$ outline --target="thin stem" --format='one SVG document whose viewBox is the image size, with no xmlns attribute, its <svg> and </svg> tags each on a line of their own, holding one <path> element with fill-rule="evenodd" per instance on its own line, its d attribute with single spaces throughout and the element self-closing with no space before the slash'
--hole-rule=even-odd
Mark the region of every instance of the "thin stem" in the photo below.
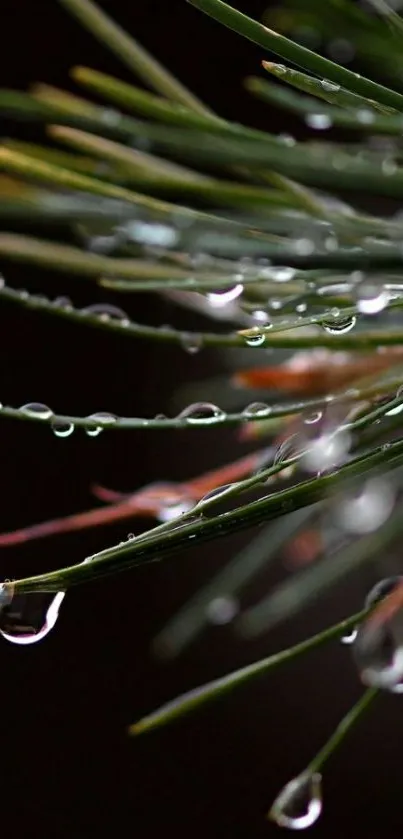
<svg viewBox="0 0 403 839">
<path fill-rule="evenodd" d="M 328 740 L 325 744 L 307 766 L 305 772 L 313 774 L 321 771 L 322 767 L 335 750 L 339 747 L 366 710 L 370 707 L 374 700 L 379 694 L 378 688 L 368 688 L 357 702 L 348 712 L 338 725 Z"/>
<path fill-rule="evenodd" d="M 99 41 L 110 49 L 127 67 L 141 77 L 146 84 L 168 98 L 178 102 L 200 114 L 209 113 L 208 109 L 183 85 L 161 65 L 141 46 L 91 0 L 59 0 L 59 2 L 83 24 Z"/>
<path fill-rule="evenodd" d="M 278 55 L 319 76 L 340 84 L 359 95 L 374 99 L 380 103 L 398 110 L 403 111 L 403 96 L 395 91 L 378 84 L 343 67 L 322 56 L 316 54 L 307 48 L 293 42 L 284 36 L 253 20 L 220 0 L 187 0 L 190 4 L 204 12 L 219 22 L 265 49 Z"/>
<path fill-rule="evenodd" d="M 253 663 L 186 693 L 182 695 L 130 726 L 129 735 L 138 735 L 167 724 L 184 715 L 197 709 L 209 701 L 220 698 L 246 682 L 291 661 L 299 656 L 318 648 L 326 643 L 343 635 L 362 621 L 369 611 L 364 610 L 300 643 L 287 649 Z"/>
<path fill-rule="evenodd" d="M 335 486 L 339 486 L 340 478 L 352 479 L 358 475 L 362 476 L 380 465 L 386 470 L 392 469 L 401 464 L 403 457 L 403 439 L 390 444 L 387 449 L 383 446 L 370 453 L 356 458 L 340 468 L 338 472 L 306 481 L 297 485 L 209 519 L 198 518 L 183 525 L 180 518 L 172 523 L 172 528 L 160 534 L 151 531 L 145 536 L 109 548 L 81 563 L 49 573 L 14 581 L 15 590 L 19 592 L 46 591 L 55 591 L 127 570 L 144 563 L 159 560 L 166 556 L 175 555 L 195 544 L 223 537 L 273 519 L 317 502 Z M 360 540 L 358 555 L 347 549 L 345 562 L 332 563 L 332 571 L 326 575 L 322 585 L 327 585 L 332 575 L 337 579 L 371 557 L 403 531 L 403 518 L 399 512 L 374 534 Z M 294 463 L 296 458 L 275 465 L 260 475 L 250 479 L 241 485 L 244 490 L 246 482 L 250 486 L 262 480 Z M 312 589 L 308 585 L 308 596 Z"/>
</svg>

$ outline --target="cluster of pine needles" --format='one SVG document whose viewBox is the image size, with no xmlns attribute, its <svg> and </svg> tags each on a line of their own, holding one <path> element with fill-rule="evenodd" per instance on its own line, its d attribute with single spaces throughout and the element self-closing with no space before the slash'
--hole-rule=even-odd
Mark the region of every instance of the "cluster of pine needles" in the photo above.
<svg viewBox="0 0 403 839">
<path fill-rule="evenodd" d="M 5 139 L 0 147 L 0 211 L 5 230 L 0 235 L 0 257 L 5 269 L 0 298 L 27 310 L 27 317 L 42 314 L 120 335 L 122 340 L 177 345 L 192 354 L 207 348 L 245 350 L 246 367 L 233 373 L 232 385 L 246 402 L 234 413 L 224 403 L 194 402 L 174 417 L 117 417 L 112 406 L 86 417 L 55 413 L 46 405 L 0 406 L 0 418 L 50 425 L 57 436 L 66 437 L 80 426 L 91 436 L 167 428 L 176 436 L 184 428 L 239 428 L 241 437 L 257 442 L 254 453 L 183 483 L 153 483 L 128 497 L 98 489 L 108 507 L 0 535 L 0 546 L 137 515 L 158 520 L 158 525 L 64 569 L 2 584 L 0 630 L 10 640 L 27 632 L 22 605 L 45 595 L 48 611 L 31 636 L 42 637 L 56 621 L 57 609 L 48 609 L 69 587 L 112 575 L 248 528 L 259 528 L 248 546 L 177 614 L 156 639 L 157 648 L 172 656 L 186 648 L 209 621 L 229 622 L 242 637 L 256 636 L 300 611 L 333 585 L 396 546 L 403 533 L 403 439 L 400 435 L 403 387 L 403 218 L 399 202 L 403 193 L 403 94 L 387 85 L 403 79 L 402 20 L 383 0 L 372 0 L 366 11 L 349 0 L 328 0 L 319 16 L 315 0 L 290 0 L 268 13 L 265 23 L 256 22 L 219 0 L 188 0 L 192 6 L 261 47 L 263 70 L 245 80 L 246 89 L 268 110 L 281 107 L 301 120 L 308 139 L 301 141 L 227 121 L 215 114 L 90 0 L 58 1 L 134 73 L 139 87 L 81 65 L 70 72 L 82 96 L 41 84 L 26 93 L 0 90 L 0 110 L 10 116 L 44 126 L 44 144 Z M 402 578 L 396 576 L 377 586 L 359 612 L 311 638 L 196 689 L 131 726 L 133 736 L 165 724 L 316 647 L 338 638 L 350 641 L 365 692 L 310 764 L 281 791 L 269 814 L 280 826 L 300 829 L 313 823 L 321 812 L 321 773 L 324 763 L 381 689 L 400 692 L 403 676 L 399 623 L 403 602 Z M 50 299 L 6 284 L 9 261 L 75 275 L 116 293 L 155 292 L 199 311 L 214 324 L 208 333 L 136 323 L 119 305 L 98 304 L 78 309 L 69 298 Z M 295 571 L 254 606 L 239 614 L 237 596 L 254 575 L 286 552 Z M 383 77 L 383 85 L 280 34 L 286 30 L 332 43 L 331 54 L 346 58 L 353 48 L 360 67 Z M 50 233 L 50 239 L 13 231 L 15 220 L 23 231 L 25 220 Z M 72 230 L 69 241 L 60 241 L 60 230 Z M 389 211 L 376 215 L 378 197 Z M 344 141 L 333 139 L 339 128 Z"/>
</svg>

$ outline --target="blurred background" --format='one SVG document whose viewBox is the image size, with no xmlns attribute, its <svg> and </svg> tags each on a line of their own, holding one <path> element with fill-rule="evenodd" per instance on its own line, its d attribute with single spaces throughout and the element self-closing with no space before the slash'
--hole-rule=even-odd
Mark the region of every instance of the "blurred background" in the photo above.
<svg viewBox="0 0 403 839">
<path fill-rule="evenodd" d="M 374 574 L 352 578 L 290 623 L 253 642 L 239 641 L 228 627 L 211 627 L 175 661 L 161 662 L 150 652 L 151 641 L 169 617 L 254 535 L 246 533 L 112 579 L 69 591 L 55 629 L 41 644 L 23 648 L 1 641 L 0 652 L 2 679 L 0 726 L 3 758 L 2 786 L 3 824 L 10 824 L 16 837 L 38 836 L 81 839 L 125 833 L 149 839 L 164 832 L 176 837 L 226 837 L 255 839 L 280 832 L 265 820 L 266 811 L 280 788 L 305 766 L 361 691 L 348 648 L 336 643 L 255 682 L 175 725 L 135 741 L 127 737 L 126 726 L 177 694 L 299 640 L 360 608 Z M 177 393 L 184 384 L 226 374 L 232 363 L 220 353 L 206 350 L 194 356 L 176 348 L 120 338 L 27 313 L 3 304 L 0 310 L 0 400 L 15 407 L 31 401 L 44 402 L 57 412 L 84 415 L 99 411 L 150 417 L 184 408 Z M 69 439 L 56 439 L 49 428 L 1 420 L 2 481 L 0 530 L 9 530 L 46 519 L 71 514 L 99 504 L 90 493 L 93 482 L 128 493 L 154 480 L 184 480 L 248 452 L 252 446 L 239 442 L 235 430 L 106 433 L 93 440 L 78 430 Z M 244 76 L 259 73 L 262 51 L 204 17 L 182 0 L 105 0 L 100 4 L 211 107 L 225 117 L 273 131 L 304 135 L 296 119 L 259 105 L 242 88 Z M 317 837 L 393 835 L 400 824 L 400 697 L 383 697 L 325 770 L 323 819 L 312 829 Z M 73 64 L 84 64 L 130 81 L 130 74 L 52 0 L 1 0 L 1 86 L 25 89 L 34 79 L 74 90 L 67 73 Z M 53 296 L 69 294 L 78 306 L 112 299 L 138 321 L 200 329 L 208 325 L 202 317 L 155 296 L 140 295 L 116 299 L 80 280 L 5 263 L 2 268 L 8 283 Z M 145 520 L 44 540 L 0 552 L 0 576 L 15 577 L 71 564 L 149 526 Z M 271 569 L 246 590 L 243 605 L 260 598 L 280 573 Z M 40 129 L 3 120 L 1 135 L 38 139 Z M 233 5 L 259 19 L 268 5 L 260 0 L 233 1 Z"/>
</svg>

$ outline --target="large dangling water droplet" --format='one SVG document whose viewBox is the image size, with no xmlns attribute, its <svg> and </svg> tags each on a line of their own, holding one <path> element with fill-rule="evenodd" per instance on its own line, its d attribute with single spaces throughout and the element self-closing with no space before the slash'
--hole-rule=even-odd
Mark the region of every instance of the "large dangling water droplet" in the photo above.
<svg viewBox="0 0 403 839">
<path fill-rule="evenodd" d="M 378 602 L 378 607 L 358 628 L 357 635 L 353 648 L 353 655 L 363 683 L 367 685 L 385 689 L 395 693 L 403 693 L 403 605 L 398 601 L 383 614 L 380 602 L 389 594 L 402 586 L 403 577 L 385 579 L 375 587 L 367 598 L 366 606 Z"/>
<path fill-rule="evenodd" d="M 40 403 L 32 403 L 28 403 L 22 406 L 19 410 L 29 416 L 44 420 L 48 419 L 52 416 L 53 412 L 49 407 L 44 404 Z"/>
<path fill-rule="evenodd" d="M 321 780 L 321 774 L 305 772 L 286 785 L 277 797 L 270 811 L 270 818 L 280 826 L 295 830 L 306 829 L 316 822 L 322 811 Z"/>
<path fill-rule="evenodd" d="M 17 594 L 12 597 L 11 601 L 0 610 L 0 633 L 4 638 L 12 643 L 20 645 L 28 645 L 36 643 L 44 638 L 54 626 L 57 620 L 60 606 L 65 596 L 65 592 L 52 593 L 48 592 L 35 592 L 26 594 Z"/>
<path fill-rule="evenodd" d="M 346 333 L 353 329 L 356 323 L 356 316 L 345 316 L 337 309 L 332 310 L 327 317 L 322 320 L 322 327 L 328 334 L 337 335 L 341 335 Z"/>
<path fill-rule="evenodd" d="M 403 582 L 403 577 L 395 576 L 386 578 L 375 584 L 368 594 L 365 600 L 364 608 L 368 609 L 375 606 L 394 590 L 399 583 Z M 357 637 L 358 629 L 354 628 L 348 635 L 340 637 L 341 642 L 348 645 L 354 643 Z"/>
<path fill-rule="evenodd" d="M 62 438 L 69 437 L 73 433 L 74 429 L 74 424 L 71 422 L 65 421 L 61 419 L 54 419 L 51 423 L 51 427 L 55 436 Z"/>
<path fill-rule="evenodd" d="M 197 402 L 199 403 L 194 403 L 185 408 L 179 415 L 179 419 L 187 419 L 188 423 L 204 425 L 224 420 L 226 416 L 225 412 L 217 406 L 211 403 L 203 402 Z"/>
<path fill-rule="evenodd" d="M 256 332 L 252 334 L 245 336 L 245 340 L 246 344 L 250 347 L 258 347 L 262 346 L 265 342 L 265 334 Z"/>
<path fill-rule="evenodd" d="M 385 286 L 370 280 L 364 280 L 355 287 L 355 296 L 357 303 L 357 307 L 360 312 L 365 315 L 374 315 L 378 314 L 385 309 L 389 301 L 390 297 L 388 290 L 383 287 Z"/>
<path fill-rule="evenodd" d="M 272 411 L 271 407 L 264 403 L 258 402 L 251 403 L 243 409 L 242 414 L 246 419 L 251 418 L 258 416 L 263 416 L 268 417 Z"/>
</svg>

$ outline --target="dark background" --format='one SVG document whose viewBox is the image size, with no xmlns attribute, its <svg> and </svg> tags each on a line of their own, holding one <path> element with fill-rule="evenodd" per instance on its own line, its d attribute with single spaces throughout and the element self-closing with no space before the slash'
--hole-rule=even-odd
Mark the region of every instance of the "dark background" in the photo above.
<svg viewBox="0 0 403 839">
<path fill-rule="evenodd" d="M 227 629 L 211 629 L 178 660 L 166 665 L 152 659 L 149 642 L 175 609 L 249 538 L 249 534 L 211 545 L 121 577 L 72 590 L 63 605 L 57 627 L 42 644 L 25 648 L 1 642 L 1 712 L 0 716 L 2 824 L 17 837 L 85 837 L 117 835 L 195 837 L 263 837 L 278 832 L 263 816 L 281 786 L 304 767 L 361 691 L 347 649 L 336 644 L 244 688 L 219 703 L 167 729 L 135 741 L 126 738 L 127 725 L 180 692 L 304 637 L 359 608 L 368 580 L 349 581 L 289 625 L 256 642 L 242 643 Z M 179 350 L 119 339 L 3 306 L 0 311 L 0 400 L 14 406 L 41 400 L 56 411 L 82 415 L 103 409 L 125 415 L 151 416 L 171 408 L 173 394 L 181 383 L 205 378 L 225 368 L 215 352 L 192 357 Z M 1 421 L 1 495 L 0 528 L 6 530 L 95 506 L 90 491 L 92 481 L 127 492 L 156 479 L 184 479 L 244 452 L 232 431 L 104 434 L 94 440 L 77 431 L 68 440 L 55 439 L 48 428 Z M 181 0 L 104 0 L 103 6 L 211 106 L 225 116 L 271 129 L 295 131 L 298 125 L 288 117 L 264 109 L 242 92 L 242 77 L 258 72 L 262 51 L 208 20 Z M 317 837 L 395 835 L 400 825 L 400 698 L 385 697 L 326 768 L 324 783 L 325 803 L 323 819 L 312 830 Z M 69 66 L 78 62 L 129 79 L 128 73 L 53 0 L 1 0 L 1 84 L 24 89 L 33 79 L 67 87 Z M 47 540 L 1 552 L 0 573 L 7 578 L 71 564 L 147 525 L 130 521 L 111 527 Z M 4 264 L 6 281 L 53 295 L 69 293 L 78 306 L 108 297 L 80 281 Z M 160 300 L 143 296 L 123 301 L 123 306 L 137 320 L 201 327 L 204 321 Z M 272 578 L 262 576 L 245 596 L 255 599 L 263 594 Z M 265 2 L 233 3 L 254 16 L 261 16 Z M 1 133 L 33 137 L 33 130 L 6 123 Z"/>
</svg>

